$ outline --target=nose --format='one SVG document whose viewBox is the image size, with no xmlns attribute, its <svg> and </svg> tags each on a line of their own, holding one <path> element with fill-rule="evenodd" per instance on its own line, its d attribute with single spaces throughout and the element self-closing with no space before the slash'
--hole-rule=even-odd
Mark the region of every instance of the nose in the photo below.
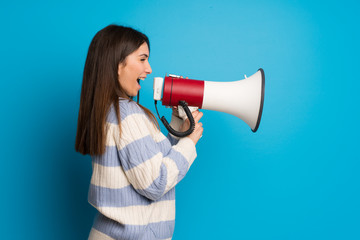
<svg viewBox="0 0 360 240">
<path fill-rule="evenodd" d="M 151 74 L 152 73 L 152 69 L 149 62 L 148 61 L 145 69 L 145 70 L 147 74 Z"/>
</svg>

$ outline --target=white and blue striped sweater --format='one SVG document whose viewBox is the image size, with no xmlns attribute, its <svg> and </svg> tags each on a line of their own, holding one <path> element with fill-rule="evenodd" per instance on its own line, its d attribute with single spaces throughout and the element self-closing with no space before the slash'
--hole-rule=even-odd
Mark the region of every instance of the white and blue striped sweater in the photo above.
<svg viewBox="0 0 360 240">
<path fill-rule="evenodd" d="M 135 102 L 120 98 L 121 137 L 119 133 L 118 121 L 114 107 L 110 109 L 107 119 L 106 127 L 107 131 L 106 150 L 102 156 L 92 156 L 93 172 L 89 192 L 89 203 L 95 207 L 99 213 L 94 223 L 89 239 L 94 240 L 122 239 L 133 240 L 172 239 L 175 221 L 175 186 L 185 175 L 196 157 L 196 150 L 193 141 L 188 137 L 177 140 L 171 136 L 166 137 L 157 129 L 144 112 Z M 178 129 L 182 121 L 173 117 L 171 126 Z"/>
</svg>

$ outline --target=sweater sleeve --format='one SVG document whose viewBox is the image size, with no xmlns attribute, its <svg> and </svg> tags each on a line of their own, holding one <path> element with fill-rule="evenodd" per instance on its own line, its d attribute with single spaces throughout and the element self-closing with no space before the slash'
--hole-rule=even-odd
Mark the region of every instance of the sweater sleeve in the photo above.
<svg viewBox="0 0 360 240">
<path fill-rule="evenodd" d="M 195 145 L 191 139 L 186 137 L 179 139 L 176 145 L 171 145 L 169 141 L 153 124 L 143 112 L 137 112 L 126 116 L 121 122 L 121 138 L 119 135 L 115 140 L 118 150 L 120 161 L 126 176 L 131 184 L 138 193 L 152 200 L 156 200 L 160 198 L 177 184 L 185 175 L 196 157 L 196 152 Z"/>
</svg>

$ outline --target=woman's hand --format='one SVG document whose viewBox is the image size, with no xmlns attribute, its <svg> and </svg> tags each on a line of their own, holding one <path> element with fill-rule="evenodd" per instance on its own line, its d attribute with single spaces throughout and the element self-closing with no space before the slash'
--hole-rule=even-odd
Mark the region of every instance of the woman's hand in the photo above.
<svg viewBox="0 0 360 240">
<path fill-rule="evenodd" d="M 198 141 L 201 137 L 203 133 L 203 130 L 202 123 L 198 121 L 202 118 L 203 114 L 203 113 L 197 110 L 193 112 L 192 113 L 195 124 L 195 128 L 193 132 L 188 136 L 194 143 L 196 145 Z M 189 119 L 186 119 L 183 124 L 181 128 L 181 131 L 185 131 L 189 129 L 190 125 L 190 123 Z"/>
<path fill-rule="evenodd" d="M 178 107 L 177 106 L 173 106 L 172 109 L 172 115 L 177 116 L 175 117 L 181 118 L 179 116 Z"/>
</svg>

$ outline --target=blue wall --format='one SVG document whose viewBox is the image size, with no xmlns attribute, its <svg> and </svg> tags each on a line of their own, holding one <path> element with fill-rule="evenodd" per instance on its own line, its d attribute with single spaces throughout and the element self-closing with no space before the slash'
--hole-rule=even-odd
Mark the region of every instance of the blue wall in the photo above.
<svg viewBox="0 0 360 240">
<path fill-rule="evenodd" d="M 262 67 L 266 76 L 266 93 L 263 117 L 258 133 L 253 134 L 242 121 L 231 115 L 203 110 L 204 136 L 198 144 L 198 157 L 189 173 L 177 188 L 177 218 L 174 239 L 249 239 L 254 240 L 275 239 L 360 239 L 360 187 L 359 124 L 360 120 L 359 95 L 360 79 L 358 74 L 359 56 L 359 3 L 348 0 L 340 1 L 214 1 L 71 1 L 22 1 L 2 3 L 0 9 L 1 31 L 0 35 L 1 117 L 1 231 L 2 239 L 86 239 L 96 211 L 87 203 L 87 192 L 91 174 L 90 158 L 74 152 L 74 146 L 83 66 L 90 41 L 96 32 L 111 23 L 124 24 L 145 32 L 151 40 L 151 63 L 153 72 L 142 85 L 142 103 L 153 111 L 152 90 L 152 77 L 173 73 L 211 81 L 230 81 L 242 79 L 245 73 L 248 77 Z M 162 107 L 160 111 L 169 115 L 169 110 Z"/>
</svg>

